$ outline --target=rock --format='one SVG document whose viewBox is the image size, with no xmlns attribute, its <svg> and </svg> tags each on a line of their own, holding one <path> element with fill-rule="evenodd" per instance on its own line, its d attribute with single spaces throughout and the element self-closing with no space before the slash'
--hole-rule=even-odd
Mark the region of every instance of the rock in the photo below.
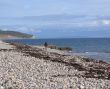
<svg viewBox="0 0 110 89">
<path fill-rule="evenodd" d="M 4 44 L 0 43 L 0 45 L 5 47 L 3 48 L 4 50 L 0 50 L 0 85 L 1 89 L 64 89 L 64 85 L 66 89 L 109 89 L 110 87 L 110 75 L 109 70 L 110 72 L 110 66 L 108 63 L 104 62 L 100 62 L 96 60 L 89 60 L 89 58 L 88 57 L 85 61 L 83 58 L 76 56 L 69 55 L 65 55 L 59 51 L 55 51 L 50 49 L 46 51 L 45 51 L 41 48 L 37 47 L 35 48 L 30 46 L 17 44 L 13 44 L 11 45 L 3 43 Z"/>
</svg>

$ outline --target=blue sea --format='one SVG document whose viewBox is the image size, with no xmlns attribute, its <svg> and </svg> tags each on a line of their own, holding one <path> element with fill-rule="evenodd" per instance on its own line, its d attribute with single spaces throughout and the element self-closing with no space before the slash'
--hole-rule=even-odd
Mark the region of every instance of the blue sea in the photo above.
<svg viewBox="0 0 110 89">
<path fill-rule="evenodd" d="M 64 38 L 66 39 L 62 38 L 64 39 L 16 39 L 6 40 L 4 41 L 14 42 L 26 44 L 31 45 L 43 45 L 45 41 L 46 42 L 49 44 L 54 45 L 55 45 L 63 47 L 71 47 L 73 50 L 72 54 L 74 55 L 78 55 L 86 57 L 88 57 L 100 60 L 104 60 L 110 62 L 110 38 Z"/>
</svg>

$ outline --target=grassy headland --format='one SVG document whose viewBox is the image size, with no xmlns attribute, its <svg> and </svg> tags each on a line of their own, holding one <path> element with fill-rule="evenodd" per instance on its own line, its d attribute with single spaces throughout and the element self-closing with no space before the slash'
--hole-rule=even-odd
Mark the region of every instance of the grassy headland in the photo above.
<svg viewBox="0 0 110 89">
<path fill-rule="evenodd" d="M 6 31 L 0 30 L 0 38 L 3 39 L 16 38 L 32 38 L 33 36 L 33 35 L 19 32 L 15 31 Z"/>
</svg>

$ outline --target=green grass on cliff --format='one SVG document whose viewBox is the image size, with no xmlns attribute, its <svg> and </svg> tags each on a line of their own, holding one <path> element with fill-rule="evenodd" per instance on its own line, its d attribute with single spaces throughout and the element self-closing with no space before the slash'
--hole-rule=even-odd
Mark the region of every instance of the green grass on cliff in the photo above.
<svg viewBox="0 0 110 89">
<path fill-rule="evenodd" d="M 33 36 L 33 35 L 20 32 L 14 31 L 6 31 L 0 30 L 0 35 L 9 35 L 20 38 L 32 38 Z"/>
</svg>

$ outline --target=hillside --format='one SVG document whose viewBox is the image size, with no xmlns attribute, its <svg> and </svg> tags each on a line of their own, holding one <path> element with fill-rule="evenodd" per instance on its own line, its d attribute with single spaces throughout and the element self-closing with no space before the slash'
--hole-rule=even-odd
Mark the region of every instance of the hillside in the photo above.
<svg viewBox="0 0 110 89">
<path fill-rule="evenodd" d="M 0 38 L 32 38 L 33 36 L 33 35 L 19 32 L 15 31 L 6 31 L 0 30 Z"/>
</svg>

